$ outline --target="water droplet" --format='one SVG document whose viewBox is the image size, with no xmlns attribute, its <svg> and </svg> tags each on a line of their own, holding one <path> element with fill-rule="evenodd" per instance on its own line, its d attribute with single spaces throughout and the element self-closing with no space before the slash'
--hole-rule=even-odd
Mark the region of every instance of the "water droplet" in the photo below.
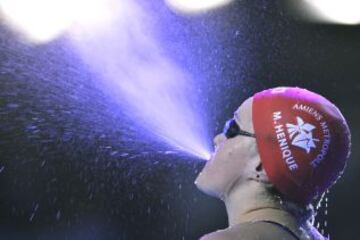
<svg viewBox="0 0 360 240">
<path fill-rule="evenodd" d="M 46 162 L 46 160 L 43 160 L 40 166 L 41 166 L 41 168 L 45 166 Z"/>
<path fill-rule="evenodd" d="M 129 195 L 129 200 L 133 200 L 134 199 L 134 195 L 135 194 L 131 193 Z"/>
<path fill-rule="evenodd" d="M 29 218 L 29 222 L 32 222 L 35 216 L 35 213 L 32 213 Z"/>
<path fill-rule="evenodd" d="M 61 210 L 58 210 L 56 214 L 56 220 L 58 220 L 59 221 L 61 217 Z"/>
<path fill-rule="evenodd" d="M 129 153 L 121 153 L 120 155 L 121 157 L 125 157 L 129 155 Z"/>
<path fill-rule="evenodd" d="M 175 154 L 175 152 L 173 151 L 165 151 L 164 154 L 167 155 L 171 154 Z"/>
<path fill-rule="evenodd" d="M 9 108 L 14 109 L 19 107 L 19 104 L 15 103 L 9 103 L 8 105 L 7 103 L 7 108 Z"/>
<path fill-rule="evenodd" d="M 112 156 L 114 156 L 118 154 L 118 151 L 113 151 L 109 154 Z"/>
</svg>

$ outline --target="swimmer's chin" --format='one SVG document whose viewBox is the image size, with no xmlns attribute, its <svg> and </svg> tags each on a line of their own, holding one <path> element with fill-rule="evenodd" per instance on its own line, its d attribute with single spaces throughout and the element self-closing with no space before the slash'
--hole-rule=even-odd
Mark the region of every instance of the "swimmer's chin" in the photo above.
<svg viewBox="0 0 360 240">
<path fill-rule="evenodd" d="M 200 173 L 196 179 L 194 183 L 199 190 L 208 195 L 215 197 L 219 197 L 219 193 L 210 185 L 210 183 L 206 177 L 204 173 Z"/>
</svg>

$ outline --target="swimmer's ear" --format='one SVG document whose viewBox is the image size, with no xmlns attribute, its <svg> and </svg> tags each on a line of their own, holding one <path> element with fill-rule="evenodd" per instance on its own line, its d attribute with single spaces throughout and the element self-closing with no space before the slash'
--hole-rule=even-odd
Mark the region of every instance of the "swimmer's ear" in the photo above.
<svg viewBox="0 0 360 240">
<path fill-rule="evenodd" d="M 263 168 L 262 163 L 263 162 L 259 161 L 255 169 L 255 173 L 254 171 L 255 177 L 254 175 L 253 180 L 260 182 L 267 183 L 269 183 L 269 180 Z"/>
<path fill-rule="evenodd" d="M 256 172 L 261 172 L 263 168 L 262 167 L 262 163 L 260 162 L 256 168 Z"/>
</svg>

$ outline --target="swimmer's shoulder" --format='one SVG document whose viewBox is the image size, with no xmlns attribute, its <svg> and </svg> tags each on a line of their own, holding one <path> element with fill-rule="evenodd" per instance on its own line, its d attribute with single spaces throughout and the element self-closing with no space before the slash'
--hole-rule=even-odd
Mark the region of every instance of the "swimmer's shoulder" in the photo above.
<svg viewBox="0 0 360 240">
<path fill-rule="evenodd" d="M 236 235 L 235 235 L 231 232 L 227 230 L 229 229 L 225 229 L 223 230 L 219 230 L 215 232 L 208 234 L 200 238 L 200 240 L 226 240 L 235 239 Z"/>
<path fill-rule="evenodd" d="M 266 222 L 251 222 L 247 223 L 239 224 L 229 228 L 205 235 L 199 240 L 298 240 L 292 234 L 282 228 L 270 223 Z"/>
</svg>

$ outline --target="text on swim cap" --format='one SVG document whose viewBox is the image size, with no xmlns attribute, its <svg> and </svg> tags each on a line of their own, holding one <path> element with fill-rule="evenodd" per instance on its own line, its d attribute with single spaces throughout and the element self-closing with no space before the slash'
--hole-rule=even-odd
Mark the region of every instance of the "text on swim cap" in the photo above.
<svg viewBox="0 0 360 240">
<path fill-rule="evenodd" d="M 295 160 L 289 147 L 288 141 L 284 130 L 284 124 L 280 124 L 276 123 L 282 118 L 282 112 L 280 111 L 276 111 L 278 112 L 273 112 L 273 116 L 274 128 L 279 146 L 281 152 L 282 158 L 286 164 L 286 165 L 290 171 L 294 171 L 298 169 L 298 165 Z"/>
<path fill-rule="evenodd" d="M 318 121 L 322 120 L 323 118 L 323 116 L 316 110 L 314 108 L 304 104 L 300 104 L 296 103 L 293 107 L 294 110 L 302 111 L 307 113 L 313 116 Z"/>
<path fill-rule="evenodd" d="M 316 157 L 315 159 L 311 161 L 311 166 L 314 168 L 318 167 L 318 166 L 324 159 L 329 149 L 329 146 L 331 142 L 331 136 L 330 131 L 326 122 L 322 122 L 320 123 L 323 133 L 323 138 L 324 138 L 320 152 Z"/>
</svg>

